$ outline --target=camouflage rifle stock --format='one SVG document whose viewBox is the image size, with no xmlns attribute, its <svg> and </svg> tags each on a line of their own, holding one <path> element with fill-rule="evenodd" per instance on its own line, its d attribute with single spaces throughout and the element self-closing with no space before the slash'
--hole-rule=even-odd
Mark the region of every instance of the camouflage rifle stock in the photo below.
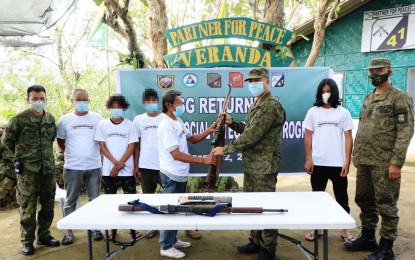
<svg viewBox="0 0 415 260">
<path fill-rule="evenodd" d="M 182 205 L 214 205 L 218 203 L 232 203 L 232 197 L 228 197 L 208 196 L 180 196 L 178 199 L 179 204 Z"/>
</svg>

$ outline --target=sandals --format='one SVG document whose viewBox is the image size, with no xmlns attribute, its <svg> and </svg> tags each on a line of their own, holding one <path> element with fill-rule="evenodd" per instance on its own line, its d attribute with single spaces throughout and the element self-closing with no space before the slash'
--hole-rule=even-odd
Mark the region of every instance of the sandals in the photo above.
<svg viewBox="0 0 415 260">
<path fill-rule="evenodd" d="M 305 235 L 305 239 L 308 241 L 314 241 L 315 239 L 314 230 L 311 231 Z M 323 236 L 322 230 L 320 234 L 320 230 L 318 231 L 318 235 L 317 237 L 319 238 Z"/>
<path fill-rule="evenodd" d="M 149 234 L 147 237 L 147 239 L 151 239 L 155 237 L 155 235 L 156 237 L 159 232 L 160 231 L 154 231 L 154 232 Z"/>
<path fill-rule="evenodd" d="M 91 236 L 92 234 L 92 239 L 95 241 L 99 241 L 103 239 L 103 235 L 101 231 L 99 230 L 92 230 Z"/>
<path fill-rule="evenodd" d="M 61 243 L 63 244 L 61 245 L 66 245 L 73 244 L 74 237 L 73 233 L 65 233 L 64 235 Z"/>
<path fill-rule="evenodd" d="M 110 230 L 108 233 L 108 241 L 114 241 L 115 238 L 117 233 L 117 232 L 116 228 L 115 230 Z M 103 239 L 106 240 L 106 238 Z"/>
<path fill-rule="evenodd" d="M 138 238 L 142 236 L 141 232 L 139 231 L 134 231 L 135 233 L 136 238 Z"/>
<path fill-rule="evenodd" d="M 190 237 L 195 240 L 198 240 L 202 238 L 202 236 L 198 231 L 194 230 L 186 230 L 185 232 L 186 236 Z"/>
<path fill-rule="evenodd" d="M 346 243 L 350 243 L 353 242 L 353 237 L 349 232 L 349 235 L 347 236 L 343 236 L 343 234 L 340 235 L 341 239 Z"/>
</svg>

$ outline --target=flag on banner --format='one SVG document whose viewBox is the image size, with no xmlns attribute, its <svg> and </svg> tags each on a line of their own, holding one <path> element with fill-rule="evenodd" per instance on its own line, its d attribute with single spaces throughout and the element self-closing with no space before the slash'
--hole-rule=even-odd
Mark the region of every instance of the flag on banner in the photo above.
<svg viewBox="0 0 415 260">
<path fill-rule="evenodd" d="M 228 11 L 227 4 L 227 0 L 223 0 L 222 3 L 222 4 L 219 15 L 218 19 L 219 18 L 228 18 Z M 219 44 L 227 44 L 229 43 L 229 39 L 218 39 L 217 42 Z"/>
<path fill-rule="evenodd" d="M 92 30 L 88 37 L 87 44 L 87 46 L 92 47 L 107 47 L 108 45 L 108 26 L 101 21 L 101 17 L 102 18 L 105 11 L 104 2 L 102 2 L 99 7 L 100 7 L 99 13 L 98 11 L 94 24 L 96 24 L 95 25 Z"/>
</svg>

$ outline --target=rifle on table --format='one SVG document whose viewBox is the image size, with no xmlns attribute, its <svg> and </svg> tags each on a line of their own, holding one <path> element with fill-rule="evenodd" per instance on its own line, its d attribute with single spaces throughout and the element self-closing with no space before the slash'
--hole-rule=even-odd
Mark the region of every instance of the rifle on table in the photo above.
<svg viewBox="0 0 415 260">
<path fill-rule="evenodd" d="M 209 216 L 213 216 L 217 213 L 255 213 L 272 212 L 283 213 L 289 211 L 286 209 L 264 209 L 261 207 L 234 207 L 229 203 L 224 205 L 223 204 L 209 205 L 168 205 L 150 206 L 161 213 L 155 213 L 158 214 L 186 213 L 199 214 L 206 214 Z M 122 204 L 118 206 L 118 211 L 136 212 L 143 211 L 147 211 L 149 210 L 138 205 L 126 204 Z M 207 214 L 216 207 L 219 205 L 225 206 L 218 211 L 212 215 Z"/>
<path fill-rule="evenodd" d="M 205 186 L 209 189 L 215 189 L 215 185 L 221 168 L 224 160 L 224 155 L 216 155 L 217 159 L 216 165 L 210 165 L 208 171 L 206 178 L 204 182 Z M 225 144 L 225 125 L 226 115 L 223 115 L 220 119 L 220 121 L 218 125 L 212 142 L 211 141 L 212 148 L 218 147 L 223 147 Z M 232 84 L 228 84 L 229 89 L 227 94 L 222 108 L 222 112 L 226 112 L 228 105 L 232 88 Z"/>
</svg>

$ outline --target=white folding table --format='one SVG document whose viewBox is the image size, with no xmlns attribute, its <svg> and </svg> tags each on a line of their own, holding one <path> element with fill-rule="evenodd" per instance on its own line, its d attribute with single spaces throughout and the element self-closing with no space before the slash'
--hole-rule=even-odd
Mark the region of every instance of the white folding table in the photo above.
<svg viewBox="0 0 415 260">
<path fill-rule="evenodd" d="M 253 193 L 243 193 L 157 194 L 102 195 L 77 210 L 70 215 L 57 222 L 58 229 L 88 230 L 89 258 L 92 259 L 92 251 L 91 230 L 128 229 L 159 230 L 252 230 L 275 229 L 302 230 L 314 230 L 323 229 L 323 239 L 324 259 L 328 259 L 328 230 L 335 229 L 353 229 L 356 225 L 354 220 L 328 193 L 322 192 L 257 192 Z M 288 209 L 287 213 L 237 214 L 219 214 L 213 217 L 197 215 L 173 214 L 158 215 L 147 212 L 118 212 L 118 206 L 137 199 L 149 205 L 177 205 L 178 196 L 190 196 L 188 195 L 232 196 L 232 207 L 262 207 L 266 209 Z M 314 244 L 314 258 L 318 259 L 318 238 Z M 107 254 L 109 249 L 107 245 Z"/>
</svg>

